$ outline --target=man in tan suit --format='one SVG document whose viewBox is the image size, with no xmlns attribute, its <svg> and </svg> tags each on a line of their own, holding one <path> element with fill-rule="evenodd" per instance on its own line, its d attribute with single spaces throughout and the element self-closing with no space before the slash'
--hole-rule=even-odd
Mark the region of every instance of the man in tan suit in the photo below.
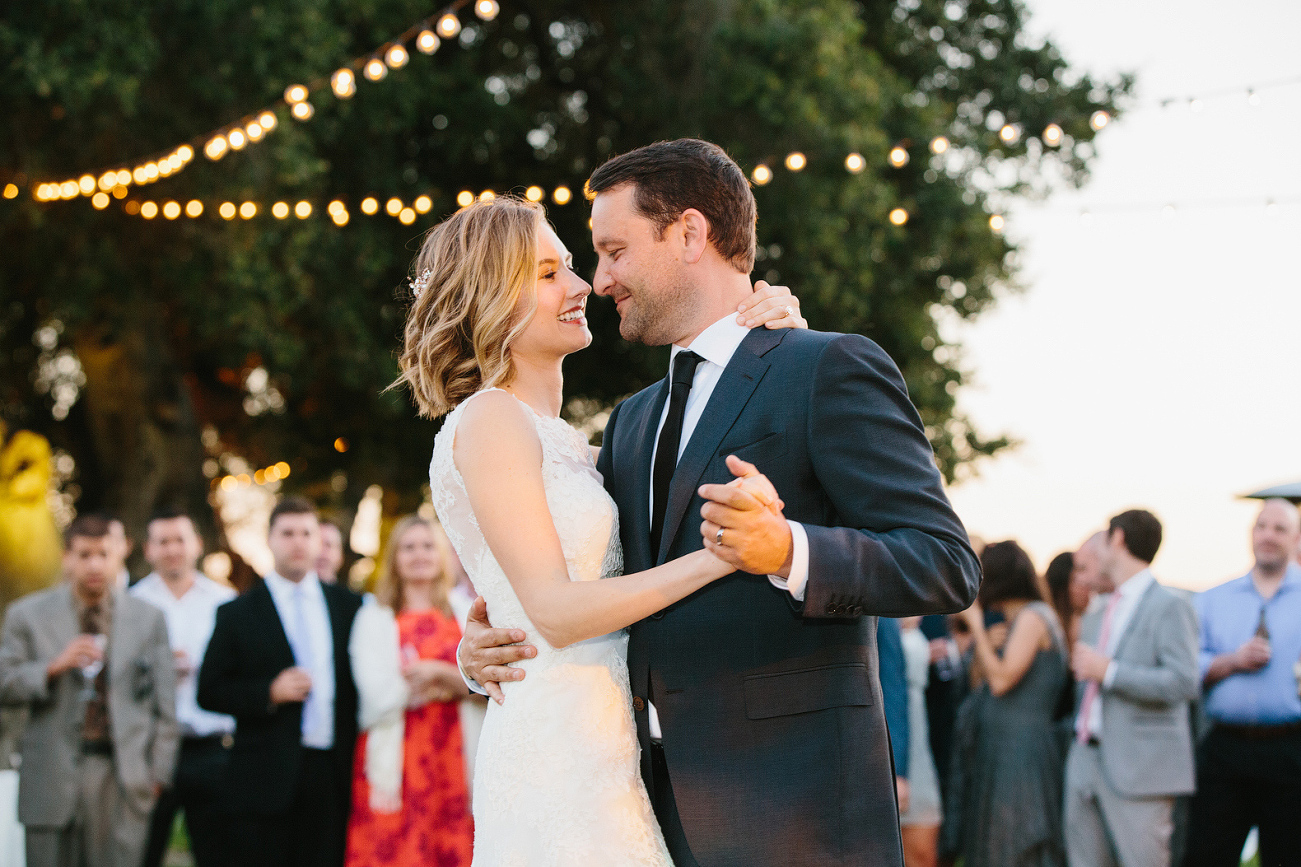
<svg viewBox="0 0 1301 867">
<path fill-rule="evenodd" d="M 175 671 L 163 613 L 114 588 L 115 574 L 120 565 L 114 554 L 107 520 L 85 515 L 74 521 L 67 534 L 63 559 L 65 583 L 18 600 L 8 609 L 0 638 L 0 703 L 28 707 L 30 715 L 20 746 L 19 818 L 26 829 L 27 867 L 137 867 L 141 862 L 150 813 L 161 786 L 171 780 L 179 736 L 175 712 Z"/>
</svg>

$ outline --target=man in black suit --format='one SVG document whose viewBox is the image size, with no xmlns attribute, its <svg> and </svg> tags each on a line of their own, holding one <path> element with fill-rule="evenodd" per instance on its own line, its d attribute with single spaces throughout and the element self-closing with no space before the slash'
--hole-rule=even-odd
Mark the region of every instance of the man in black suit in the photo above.
<svg viewBox="0 0 1301 867">
<path fill-rule="evenodd" d="M 313 569 L 319 551 L 319 526 L 315 508 L 303 499 L 283 498 L 271 513 L 268 541 L 276 567 L 262 583 L 218 609 L 215 627 L 199 675 L 198 703 L 208 710 L 233 716 L 237 723 L 228 776 L 232 820 L 230 839 L 236 865 L 324 867 L 342 865 L 354 748 L 357 735 L 357 696 L 348 654 L 349 635 L 362 598 L 345 588 L 320 582 Z"/>
<path fill-rule="evenodd" d="M 670 376 L 616 406 L 607 424 L 598 467 L 619 509 L 626 572 L 641 571 L 706 546 L 741 570 L 632 627 L 628 657 L 643 773 L 676 865 L 694 865 L 882 865 L 902 863 L 894 779 L 879 679 L 874 617 L 960 611 L 976 597 L 980 566 L 947 500 L 928 441 L 897 368 L 879 347 L 861 336 L 797 330 L 749 330 L 737 320 L 738 305 L 748 296 L 755 249 L 755 203 L 742 170 L 717 147 L 694 139 L 653 144 L 608 161 L 591 178 L 593 241 L 599 257 L 593 290 L 616 301 L 624 339 L 673 347 Z M 519 677 L 500 665 L 524 657 L 528 648 L 504 648 L 511 633 L 472 621 L 461 650 L 463 669 L 480 682 Z M 757 472 L 767 475 L 785 504 L 763 504 L 728 481 Z"/>
</svg>

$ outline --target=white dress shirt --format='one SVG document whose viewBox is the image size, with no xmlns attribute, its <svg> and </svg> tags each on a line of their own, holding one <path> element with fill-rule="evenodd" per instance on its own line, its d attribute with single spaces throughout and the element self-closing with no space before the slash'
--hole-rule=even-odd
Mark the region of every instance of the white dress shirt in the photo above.
<svg viewBox="0 0 1301 867">
<path fill-rule="evenodd" d="M 283 628 L 296 655 L 296 665 L 309 673 L 312 685 L 310 695 L 303 708 L 302 742 L 304 746 L 319 749 L 331 749 L 334 743 L 335 664 L 332 631 L 328 609 L 316 572 L 310 572 L 297 584 L 273 572 L 269 572 L 265 579 Z M 297 659 L 299 648 L 307 648 L 310 652 L 310 659 Z M 299 622 L 306 627 L 306 636 L 299 634 Z M 303 607 L 300 621 L 298 610 L 299 604 Z"/>
<path fill-rule="evenodd" d="M 191 587 L 179 598 L 173 594 L 162 577 L 155 572 L 148 575 L 130 588 L 129 593 L 161 610 L 165 617 L 171 649 L 184 651 L 188 671 L 178 673 L 176 689 L 176 712 L 184 737 L 206 737 L 233 733 L 236 725 L 233 717 L 204 710 L 198 706 L 196 696 L 198 673 L 214 628 L 216 609 L 236 595 L 234 590 L 198 573 Z"/>
<path fill-rule="evenodd" d="M 1149 569 L 1144 569 L 1134 575 L 1113 591 L 1121 597 L 1115 609 L 1106 647 L 1096 649 L 1108 657 L 1113 657 L 1142 597 L 1155 580 L 1154 576 Z M 1089 731 L 1094 738 L 1102 739 L 1102 706 L 1106 698 L 1106 691 L 1116 679 L 1117 664 L 1114 658 L 1108 665 L 1098 698 L 1091 705 L 1089 718 Z"/>
</svg>

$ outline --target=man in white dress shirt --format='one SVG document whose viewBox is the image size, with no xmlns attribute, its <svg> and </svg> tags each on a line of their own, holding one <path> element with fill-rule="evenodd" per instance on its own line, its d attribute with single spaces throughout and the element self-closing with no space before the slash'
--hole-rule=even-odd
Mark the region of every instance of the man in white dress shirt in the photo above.
<svg viewBox="0 0 1301 867">
<path fill-rule="evenodd" d="M 1192 793 L 1194 782 L 1190 704 L 1199 694 L 1196 617 L 1189 602 L 1157 583 L 1149 567 L 1161 543 L 1160 521 L 1146 510 L 1129 510 L 1111 519 L 1100 558 L 1102 579 L 1114 587 L 1085 617 L 1071 658 L 1078 694 L 1075 737 L 1067 760 L 1064 809 L 1068 862 L 1075 867 L 1169 867 L 1175 798 Z"/>
<path fill-rule="evenodd" d="M 160 609 L 165 617 L 176 669 L 176 706 L 182 737 L 174 782 L 161 793 L 153 814 L 144 867 L 160 867 L 166 854 L 176 813 L 182 809 L 196 867 L 218 867 L 225 863 L 223 815 L 219 802 L 235 726 L 234 718 L 200 709 L 196 700 L 197 675 L 213 631 L 217 607 L 234 598 L 236 592 L 200 573 L 196 566 L 204 548 L 191 519 L 181 512 L 163 512 L 148 523 L 144 554 L 153 571 L 131 588 L 130 593 Z"/>
</svg>

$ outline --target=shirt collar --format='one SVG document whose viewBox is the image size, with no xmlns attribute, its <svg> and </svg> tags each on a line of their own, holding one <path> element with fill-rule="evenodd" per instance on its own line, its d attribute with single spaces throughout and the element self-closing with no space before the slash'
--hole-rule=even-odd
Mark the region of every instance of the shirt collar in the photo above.
<svg viewBox="0 0 1301 867">
<path fill-rule="evenodd" d="M 712 324 L 693 340 L 686 348 L 719 367 L 726 367 L 736 350 L 748 334 L 751 329 L 736 322 L 737 314 L 733 312 L 726 315 Z M 673 359 L 685 348 L 674 344 L 671 351 L 670 364 L 671 370 Z"/>
<path fill-rule="evenodd" d="M 301 587 L 305 595 L 316 596 L 322 595 L 319 579 L 314 571 L 309 572 L 297 585 L 273 571 L 269 571 L 263 579 L 273 596 L 284 600 L 293 595 L 297 587 Z"/>
<path fill-rule="evenodd" d="M 1145 568 L 1120 585 L 1117 591 L 1122 599 L 1136 599 L 1143 594 L 1155 580 L 1154 576 L 1150 570 Z"/>
<path fill-rule="evenodd" d="M 136 584 L 137 592 L 144 591 L 154 593 L 165 593 L 167 597 L 179 602 L 191 596 L 199 596 L 206 595 L 215 583 L 202 572 L 196 571 L 195 580 L 189 589 L 180 597 L 175 597 L 161 576 L 156 571 L 148 574 Z"/>
<path fill-rule="evenodd" d="M 1276 594 L 1292 590 L 1301 590 L 1301 565 L 1294 561 L 1289 563 L 1285 570 L 1285 575 Z M 1254 569 L 1237 579 L 1238 588 L 1243 592 L 1259 595 L 1252 577 Z"/>
</svg>

